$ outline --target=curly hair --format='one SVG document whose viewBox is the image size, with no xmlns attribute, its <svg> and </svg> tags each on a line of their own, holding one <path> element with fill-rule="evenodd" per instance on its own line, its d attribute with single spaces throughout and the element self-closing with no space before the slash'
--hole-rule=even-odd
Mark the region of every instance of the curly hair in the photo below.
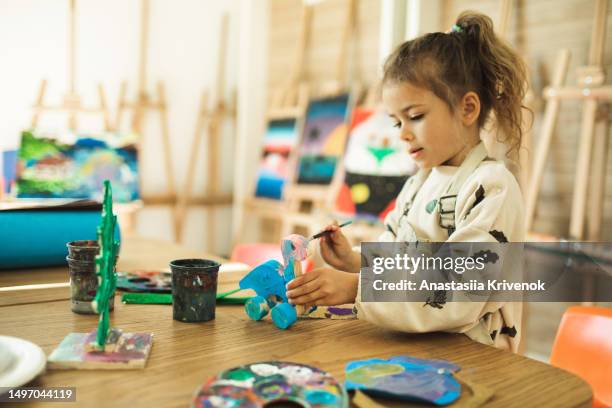
<svg viewBox="0 0 612 408">
<path fill-rule="evenodd" d="M 507 144 L 509 155 L 514 149 L 518 153 L 522 140 L 523 101 L 527 87 L 527 69 L 521 57 L 504 41 L 495 35 L 492 21 L 488 16 L 471 11 L 467 11 L 460 14 L 452 30 L 447 33 L 430 33 L 404 43 L 397 47 L 384 64 L 383 83 L 408 81 L 414 85 L 430 90 L 438 97 L 445 101 L 452 111 L 466 92 L 473 91 L 479 96 L 481 103 L 481 111 L 478 120 L 479 129 L 484 126 L 491 113 L 494 113 L 500 142 Z"/>
</svg>

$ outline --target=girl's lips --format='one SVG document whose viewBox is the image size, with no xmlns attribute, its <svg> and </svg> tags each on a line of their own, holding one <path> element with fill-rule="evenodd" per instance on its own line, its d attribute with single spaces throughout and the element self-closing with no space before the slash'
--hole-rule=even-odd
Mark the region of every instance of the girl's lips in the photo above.
<svg viewBox="0 0 612 408">
<path fill-rule="evenodd" d="M 423 148 L 413 148 L 415 149 L 410 149 L 409 153 L 413 158 L 417 158 L 422 155 L 423 151 Z"/>
</svg>

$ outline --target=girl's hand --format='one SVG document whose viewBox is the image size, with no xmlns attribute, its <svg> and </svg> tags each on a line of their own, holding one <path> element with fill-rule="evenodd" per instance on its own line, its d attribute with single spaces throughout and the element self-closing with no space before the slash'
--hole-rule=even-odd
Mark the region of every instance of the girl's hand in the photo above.
<svg viewBox="0 0 612 408">
<path fill-rule="evenodd" d="M 330 268 L 324 267 L 315 269 L 290 281 L 287 285 L 287 296 L 290 304 L 299 305 L 339 305 L 354 302 L 357 294 L 358 281 L 359 275 L 340 271 Z"/>
<path fill-rule="evenodd" d="M 326 227 L 324 231 L 332 231 L 331 233 L 320 238 L 320 242 L 321 254 L 325 262 L 336 269 L 343 271 L 358 272 L 359 270 L 359 265 L 357 265 L 357 269 L 355 271 L 355 258 L 359 264 L 360 260 L 359 255 L 354 253 L 348 240 L 339 227 L 337 221 L 334 221 L 334 223 Z"/>
</svg>

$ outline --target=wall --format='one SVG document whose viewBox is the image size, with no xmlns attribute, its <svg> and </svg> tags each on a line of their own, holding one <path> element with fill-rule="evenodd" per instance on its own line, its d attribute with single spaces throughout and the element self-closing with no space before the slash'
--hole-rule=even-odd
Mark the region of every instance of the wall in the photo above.
<svg viewBox="0 0 612 408">
<path fill-rule="evenodd" d="M 306 58 L 305 75 L 311 83 L 316 84 L 335 79 L 344 23 L 346 19 L 348 0 L 328 0 L 314 5 L 311 28 L 310 47 Z M 302 4 L 301 0 L 270 0 L 269 63 L 268 67 L 269 88 L 275 88 L 283 85 L 293 68 L 292 64 L 297 54 L 296 46 L 301 28 Z M 358 0 L 357 16 L 358 40 L 356 63 L 358 68 L 362 73 L 363 80 L 371 82 L 376 78 L 380 66 L 378 58 L 378 44 L 381 0 Z"/>
<path fill-rule="evenodd" d="M 525 58 L 531 71 L 531 79 L 534 92 L 541 98 L 542 91 L 551 79 L 558 50 L 565 48 L 570 49 L 571 55 L 566 85 L 577 84 L 576 68 L 587 64 L 595 4 L 595 0 L 522 0 L 513 2 L 512 18 L 509 28 L 508 39 Z M 566 237 L 569 229 L 569 215 L 571 211 L 572 197 L 582 110 L 580 102 L 562 101 L 553 144 L 546 167 L 533 230 Z M 450 27 L 459 13 L 464 10 L 476 10 L 498 19 L 501 1 L 479 0 L 443 0 L 441 30 Z M 603 240 L 609 241 L 612 237 L 612 158 L 612 143 L 609 142 L 604 211 Z M 609 84 L 612 71 L 612 7 L 609 6 L 604 62 Z M 534 126 L 534 152 L 537 145 L 544 103 L 540 98 Z"/>
<path fill-rule="evenodd" d="M 183 189 L 189 153 L 194 131 L 200 95 L 205 88 L 214 89 L 219 41 L 220 17 L 226 11 L 230 13 L 230 34 L 225 77 L 229 88 L 236 88 L 238 61 L 239 1 L 185 0 L 178 2 L 163 0 L 150 0 L 148 75 L 148 89 L 154 91 L 158 80 L 164 80 L 168 104 L 169 131 L 172 145 L 173 166 L 177 188 Z M 0 49 L 2 54 L 0 69 L 0 150 L 18 147 L 20 131 L 29 125 L 32 106 L 42 77 L 48 79 L 48 102 L 59 102 L 67 88 L 67 49 L 68 1 L 28 0 L 0 0 Z M 138 58 L 140 27 L 140 0 L 77 0 L 77 90 L 87 105 L 97 104 L 96 83 L 103 82 L 113 118 L 121 80 L 128 80 L 128 94 L 133 97 L 137 84 Z M 141 171 L 144 176 L 144 191 L 148 193 L 164 192 L 166 187 L 158 117 L 150 114 L 145 125 L 145 148 L 142 154 Z M 170 209 L 166 206 L 146 208 L 140 213 L 137 230 L 142 235 L 167 239 L 172 239 Z M 198 249 L 207 249 L 205 209 L 195 208 L 189 211 L 183 243 Z M 222 135 L 222 187 L 225 192 L 232 189 L 235 127 L 226 125 Z M 217 240 L 214 244 L 215 253 L 229 253 L 231 238 L 231 208 L 217 210 Z M 206 180 L 206 151 L 204 146 L 199 154 L 195 193 L 203 193 Z M 62 129 L 66 123 L 62 115 L 51 114 L 42 116 L 41 127 L 49 129 Z M 102 122 L 95 117 L 80 122 L 83 129 L 99 129 Z"/>
</svg>

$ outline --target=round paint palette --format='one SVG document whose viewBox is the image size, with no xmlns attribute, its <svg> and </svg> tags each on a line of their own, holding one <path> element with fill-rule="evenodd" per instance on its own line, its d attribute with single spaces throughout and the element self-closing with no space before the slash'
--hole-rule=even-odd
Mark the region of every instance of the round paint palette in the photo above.
<svg viewBox="0 0 612 408">
<path fill-rule="evenodd" d="M 194 397 L 192 404 L 193 408 L 216 407 L 253 408 L 263 407 L 267 404 L 286 401 L 300 405 L 305 408 L 347 408 L 349 400 L 345 388 L 329 374 L 317 368 L 301 364 L 286 362 L 271 361 L 257 363 L 241 366 L 224 371 L 209 380 L 199 389 Z"/>
</svg>

